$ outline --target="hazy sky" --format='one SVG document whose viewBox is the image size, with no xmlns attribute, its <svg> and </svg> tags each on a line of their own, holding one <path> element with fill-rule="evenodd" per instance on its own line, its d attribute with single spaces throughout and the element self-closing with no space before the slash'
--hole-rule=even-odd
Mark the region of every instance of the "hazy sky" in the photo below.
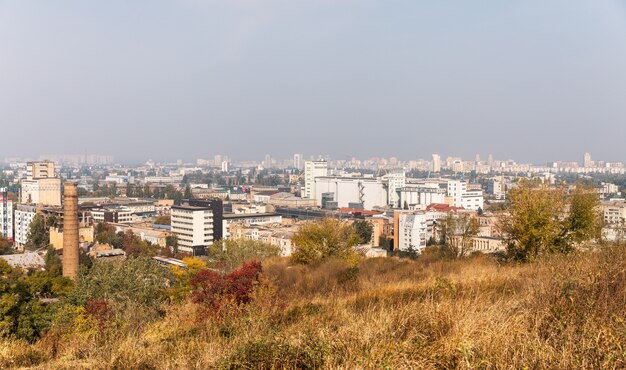
<svg viewBox="0 0 626 370">
<path fill-rule="evenodd" d="M 432 152 L 473 158 L 476 153 L 539 163 L 556 159 L 580 160 L 586 150 L 596 159 L 626 161 L 626 2 L 622 0 L 500 0 L 488 1 L 412 0 L 144 0 L 68 1 L 0 0 L 0 156 L 36 156 L 43 153 L 100 153 L 131 161 L 205 158 L 221 152 L 237 159 L 262 159 L 266 153 L 285 158 L 297 152 L 345 157 L 397 156 L 403 159 L 429 157 Z"/>
</svg>

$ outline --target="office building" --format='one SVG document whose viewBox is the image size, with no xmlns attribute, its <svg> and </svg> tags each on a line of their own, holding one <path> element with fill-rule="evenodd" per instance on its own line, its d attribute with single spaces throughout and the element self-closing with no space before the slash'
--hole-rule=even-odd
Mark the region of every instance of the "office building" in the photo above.
<svg viewBox="0 0 626 370">
<path fill-rule="evenodd" d="M 195 255 L 204 255 L 208 246 L 212 245 L 214 241 L 222 239 L 223 231 L 223 204 L 220 199 L 200 200 L 193 199 L 184 202 L 180 205 L 171 206 L 171 232 L 178 238 L 178 251 Z"/>
<path fill-rule="evenodd" d="M 316 189 L 315 178 L 329 175 L 328 174 L 328 162 L 324 161 L 306 161 L 305 163 L 304 178 L 305 182 L 304 187 L 302 194 L 302 198 L 316 199 Z"/>
</svg>

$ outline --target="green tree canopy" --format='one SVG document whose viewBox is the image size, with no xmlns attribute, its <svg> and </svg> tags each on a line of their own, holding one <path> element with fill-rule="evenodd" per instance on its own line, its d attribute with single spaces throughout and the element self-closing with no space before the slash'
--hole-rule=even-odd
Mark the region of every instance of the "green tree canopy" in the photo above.
<svg viewBox="0 0 626 370">
<path fill-rule="evenodd" d="M 349 222 L 336 219 L 327 218 L 318 221 L 310 222 L 303 224 L 291 240 L 295 245 L 295 250 L 292 256 L 292 260 L 297 263 L 308 264 L 318 262 L 329 258 L 352 259 L 355 255 L 352 247 L 359 243 L 360 238 L 355 229 Z"/>
<path fill-rule="evenodd" d="M 373 234 L 373 228 L 372 224 L 366 221 L 362 220 L 358 220 L 353 223 L 353 225 L 357 234 L 360 238 L 360 244 L 366 244 L 370 242 Z"/>
</svg>

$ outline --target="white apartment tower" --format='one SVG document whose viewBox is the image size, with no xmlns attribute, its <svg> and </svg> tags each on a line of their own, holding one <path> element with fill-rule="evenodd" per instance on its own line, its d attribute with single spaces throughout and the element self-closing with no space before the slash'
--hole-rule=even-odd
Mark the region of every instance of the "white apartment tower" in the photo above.
<svg viewBox="0 0 626 370">
<path fill-rule="evenodd" d="M 10 240 L 13 240 L 13 205 L 12 201 L 8 197 L 8 193 L 6 188 L 0 188 L 0 232 L 2 236 Z"/>
<path fill-rule="evenodd" d="M 26 205 L 18 204 L 15 213 L 15 242 L 18 246 L 22 246 L 26 244 L 30 225 L 34 218 L 36 214 L 36 206 L 30 205 Z"/>
<path fill-rule="evenodd" d="M 301 154 L 294 154 L 293 159 L 293 167 L 299 170 L 302 170 L 302 165 L 303 155 Z"/>
<path fill-rule="evenodd" d="M 321 160 L 323 161 L 305 161 L 304 177 L 305 183 L 302 195 L 303 198 L 315 199 L 316 194 L 315 183 L 315 177 L 323 177 L 328 175 L 328 162 Z"/>
<path fill-rule="evenodd" d="M 193 254 L 195 247 L 204 248 L 213 244 L 213 213 L 210 207 L 204 207 L 185 205 L 171 207 L 171 230 L 178 240 L 178 248 L 180 252 Z"/>
<path fill-rule="evenodd" d="M 404 170 L 394 170 L 386 175 L 387 179 L 388 187 L 388 205 L 394 208 L 398 208 L 402 206 L 400 203 L 400 196 L 398 190 L 402 189 L 406 184 L 406 175 Z"/>
<path fill-rule="evenodd" d="M 432 172 L 440 172 L 441 170 L 441 158 L 439 154 L 433 154 L 432 157 Z"/>
<path fill-rule="evenodd" d="M 593 162 L 590 154 L 589 153 L 585 153 L 584 155 L 583 162 L 583 167 L 588 168 L 594 167 L 594 163 Z"/>
</svg>

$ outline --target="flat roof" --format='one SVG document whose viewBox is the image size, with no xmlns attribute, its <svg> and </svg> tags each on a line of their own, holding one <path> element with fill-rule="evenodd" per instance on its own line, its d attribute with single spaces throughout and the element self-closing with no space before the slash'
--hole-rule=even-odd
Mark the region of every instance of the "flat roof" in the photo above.
<svg viewBox="0 0 626 370">
<path fill-rule="evenodd" d="M 224 219 L 246 218 L 261 217 L 282 216 L 278 213 L 264 213 L 246 214 L 242 214 L 226 213 L 222 215 Z"/>
</svg>

